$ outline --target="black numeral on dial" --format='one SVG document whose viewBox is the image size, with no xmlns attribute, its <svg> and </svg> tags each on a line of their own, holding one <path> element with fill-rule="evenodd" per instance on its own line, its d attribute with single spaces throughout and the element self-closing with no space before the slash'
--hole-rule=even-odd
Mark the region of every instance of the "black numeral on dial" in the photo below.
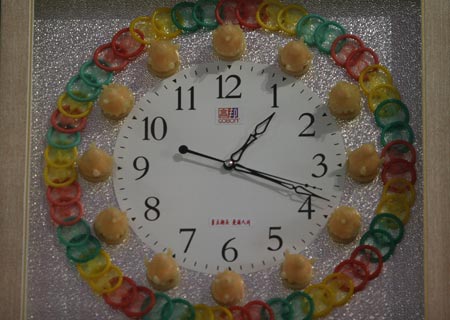
<svg viewBox="0 0 450 320">
<path fill-rule="evenodd" d="M 145 219 L 149 221 L 156 221 L 160 216 L 160 212 L 158 208 L 160 201 L 158 198 L 152 196 L 147 198 L 146 197 L 145 204 L 146 208 L 147 208 L 144 214 Z M 153 205 L 150 203 L 152 202 L 156 203 Z"/>
<path fill-rule="evenodd" d="M 328 168 L 324 161 L 325 161 L 325 155 L 321 153 L 317 154 L 313 157 L 313 160 L 315 160 L 318 158 L 320 159 L 318 164 L 317 165 L 317 166 L 322 168 L 322 172 L 318 173 L 319 174 L 312 173 L 312 176 L 316 178 L 320 178 L 324 176 L 327 173 L 328 169 Z"/>
<path fill-rule="evenodd" d="M 273 104 L 271 107 L 272 108 L 279 108 L 279 107 L 277 103 L 277 84 L 275 84 L 270 88 L 272 88 Z"/>
<path fill-rule="evenodd" d="M 225 81 L 223 81 L 223 76 L 221 75 L 216 78 L 219 82 L 219 94 L 217 98 L 219 99 L 228 98 L 240 98 L 242 97 L 242 93 L 233 93 L 240 87 L 241 83 L 241 78 L 237 75 L 233 74 L 226 77 Z M 230 79 L 234 79 L 234 87 L 230 90 L 228 92 L 224 97 L 223 95 L 223 89 L 224 83 L 226 84 Z"/>
<path fill-rule="evenodd" d="M 310 220 L 312 216 L 312 213 L 316 211 L 312 208 L 312 197 L 310 196 L 308 196 L 305 200 L 301 206 L 298 211 L 300 213 L 307 213 L 308 215 L 308 219 Z"/>
<path fill-rule="evenodd" d="M 300 133 L 298 136 L 301 137 L 311 137 L 315 136 L 315 130 L 310 130 L 308 131 L 312 126 L 315 120 L 313 114 L 309 113 L 305 113 L 301 114 L 298 120 L 306 119 L 307 123 L 306 127 Z"/>
<path fill-rule="evenodd" d="M 159 117 L 156 117 L 150 122 L 148 117 L 146 117 L 142 120 L 144 123 L 144 136 L 143 140 L 150 140 L 150 135 L 155 141 L 160 141 L 164 139 L 167 133 L 167 124 L 166 120 L 162 117 L 158 116 Z"/>
<path fill-rule="evenodd" d="M 187 253 L 188 250 L 191 244 L 193 238 L 195 234 L 196 230 L 195 228 L 183 228 L 179 229 L 179 234 L 183 233 L 184 232 L 189 232 L 191 233 L 189 237 L 188 241 L 183 252 L 183 253 Z"/>
<path fill-rule="evenodd" d="M 225 242 L 225 244 L 223 245 L 221 253 L 222 253 L 222 258 L 227 262 L 234 262 L 238 257 L 238 253 L 237 249 L 229 245 L 231 241 L 235 240 L 236 238 L 234 237 Z"/>
<path fill-rule="evenodd" d="M 184 110 L 183 107 L 182 91 L 182 87 L 180 86 L 175 90 L 177 93 L 177 106 L 176 110 Z M 189 93 L 190 98 L 189 100 L 190 102 L 188 110 L 196 110 L 195 107 L 195 102 L 194 98 L 195 92 L 194 86 L 192 86 L 187 90 Z"/>
<path fill-rule="evenodd" d="M 270 227 L 269 230 L 269 238 L 270 240 L 274 240 L 274 242 L 276 245 L 272 247 L 270 246 L 267 247 L 268 250 L 273 251 L 277 251 L 282 248 L 283 244 L 283 241 L 281 237 L 280 236 L 273 233 L 272 232 L 272 231 L 281 230 L 281 227 L 279 226 L 277 227 Z"/>
<path fill-rule="evenodd" d="M 142 156 L 139 156 L 135 158 L 133 162 L 133 166 L 135 170 L 142 172 L 141 176 L 135 179 L 136 181 L 141 179 L 142 178 L 148 173 L 149 169 L 149 161 L 146 157 Z"/>
</svg>

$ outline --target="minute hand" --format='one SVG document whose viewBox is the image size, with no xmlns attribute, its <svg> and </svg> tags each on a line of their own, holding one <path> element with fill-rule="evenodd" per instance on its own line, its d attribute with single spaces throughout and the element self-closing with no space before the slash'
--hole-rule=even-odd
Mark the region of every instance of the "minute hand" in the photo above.
<svg viewBox="0 0 450 320">
<path fill-rule="evenodd" d="M 325 198 L 314 193 L 307 189 L 307 187 L 313 187 L 308 185 L 295 182 L 295 181 L 290 180 L 279 177 L 266 173 L 253 169 L 249 168 L 239 164 L 235 164 L 233 168 L 236 171 L 248 174 L 270 181 L 295 192 L 302 195 L 308 195 L 316 197 L 324 200 L 329 202 L 329 199 Z"/>
<path fill-rule="evenodd" d="M 233 169 L 237 171 L 255 176 L 272 182 L 282 186 L 290 190 L 292 190 L 298 194 L 312 196 L 328 201 L 329 200 L 314 193 L 307 189 L 308 187 L 314 189 L 321 189 L 312 185 L 303 184 L 290 180 L 279 177 L 273 175 L 249 168 L 239 164 L 235 163 L 228 167 L 227 162 L 215 157 L 198 152 L 190 149 L 185 145 L 181 145 L 178 150 L 182 154 L 191 154 L 214 161 L 222 164 L 228 171 Z"/>
</svg>

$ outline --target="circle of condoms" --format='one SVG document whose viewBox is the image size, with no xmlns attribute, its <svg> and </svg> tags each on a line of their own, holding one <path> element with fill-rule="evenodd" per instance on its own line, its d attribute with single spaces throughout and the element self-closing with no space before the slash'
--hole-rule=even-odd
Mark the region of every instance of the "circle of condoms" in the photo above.
<svg viewBox="0 0 450 320">
<path fill-rule="evenodd" d="M 51 116 L 50 122 L 53 127 L 58 131 L 64 133 L 75 133 L 81 131 L 86 127 L 87 121 L 87 117 L 81 118 L 75 118 L 66 116 L 61 113 L 59 109 L 55 109 Z"/>
<path fill-rule="evenodd" d="M 46 165 L 43 172 L 44 178 L 46 185 L 51 187 L 58 188 L 64 187 L 69 185 L 76 181 L 77 176 L 77 172 L 75 166 L 71 166 L 60 168 L 53 167 L 48 165 Z"/>
<path fill-rule="evenodd" d="M 51 205 L 62 206 L 71 204 L 76 202 L 80 199 L 81 195 L 81 188 L 78 182 L 74 181 L 73 183 L 67 186 L 59 188 L 49 187 L 47 188 L 46 197 L 48 201 Z"/>
<path fill-rule="evenodd" d="M 247 309 L 250 314 L 252 320 L 260 320 L 264 319 L 275 320 L 275 315 L 273 311 L 269 305 L 263 301 L 261 300 L 253 300 L 248 302 L 248 303 L 244 305 L 244 308 Z"/>
<path fill-rule="evenodd" d="M 154 292 L 148 288 L 143 286 L 137 286 L 137 293 L 131 301 L 127 306 L 121 309 L 128 317 L 136 318 L 140 318 L 149 313 L 152 309 L 156 302 L 156 300 Z"/>
<path fill-rule="evenodd" d="M 273 311 L 275 316 L 275 319 L 292 320 L 294 319 L 294 314 L 292 306 L 288 300 L 280 298 L 272 298 L 267 301 L 267 303 Z"/>
<path fill-rule="evenodd" d="M 413 164 L 417 163 L 416 162 L 416 150 L 412 144 L 404 140 L 393 140 L 384 146 L 381 153 L 381 158 L 383 159 L 383 163 L 386 163 L 392 160 L 397 159 L 404 159 L 408 161 Z"/>
<path fill-rule="evenodd" d="M 313 300 L 310 295 L 302 291 L 295 291 L 289 295 L 286 299 L 291 305 L 293 311 L 293 315 L 294 319 L 301 319 L 308 320 L 312 319 L 314 311 L 314 304 Z"/>
<path fill-rule="evenodd" d="M 81 263 L 86 262 L 92 259 L 98 255 L 101 247 L 100 243 L 97 238 L 91 235 L 86 242 L 81 245 L 73 246 L 71 245 L 67 247 L 66 254 L 69 260 L 74 262 Z"/>
<path fill-rule="evenodd" d="M 150 45 L 151 41 L 157 39 L 155 31 L 152 25 L 152 18 L 148 16 L 139 16 L 132 20 L 130 24 L 129 29 L 131 36 L 138 42 L 145 45 Z M 142 33 L 140 34 L 138 33 L 138 29 Z M 144 38 L 141 37 L 141 34 L 143 34 Z"/>
<path fill-rule="evenodd" d="M 220 0 L 217 5 L 215 11 L 215 16 L 218 23 L 222 25 L 226 23 L 237 24 L 239 24 L 239 20 L 237 19 L 236 12 L 237 7 L 239 3 L 239 0 Z"/>
<path fill-rule="evenodd" d="M 333 291 L 335 298 L 333 307 L 342 306 L 350 300 L 353 295 L 354 291 L 354 286 L 352 278 L 347 275 L 343 273 L 332 273 L 323 279 L 322 283 L 328 287 Z"/>
<path fill-rule="evenodd" d="M 358 260 L 350 259 L 346 259 L 337 265 L 334 270 L 334 273 L 342 273 L 348 276 L 353 280 L 354 288 L 354 292 L 358 292 L 364 289 L 369 279 L 369 272 L 367 268 L 366 264 Z"/>
<path fill-rule="evenodd" d="M 124 308 L 129 305 L 132 301 L 137 295 L 137 286 L 135 282 L 129 277 L 123 276 L 122 282 L 120 286 L 116 290 L 103 294 L 103 297 L 106 303 L 115 309 L 120 309 Z"/>
<path fill-rule="evenodd" d="M 64 149 L 56 148 L 49 145 L 46 148 L 44 152 L 44 158 L 47 164 L 55 168 L 62 168 L 74 165 L 78 155 L 78 152 L 76 147 Z"/>
<path fill-rule="evenodd" d="M 108 271 L 111 265 L 111 260 L 109 255 L 105 250 L 100 250 L 99 254 L 91 260 L 84 263 L 79 263 L 76 267 L 80 274 L 83 279 L 87 279 L 97 278 L 101 276 Z"/>
<path fill-rule="evenodd" d="M 323 53 L 330 54 L 332 45 L 336 38 L 342 35 L 346 34 L 346 30 L 341 25 L 336 22 L 332 21 L 325 21 L 316 27 L 314 34 L 314 41 L 317 48 Z"/>
<path fill-rule="evenodd" d="M 101 87 L 104 85 L 111 83 L 113 77 L 113 73 L 105 70 L 98 67 L 93 60 L 89 60 L 82 65 L 80 69 L 79 73 L 84 82 L 91 86 L 96 87 Z"/>
<path fill-rule="evenodd" d="M 103 295 L 114 291 L 120 287 L 123 281 L 123 273 L 121 269 L 115 265 L 111 265 L 100 276 L 93 278 L 89 278 L 88 281 L 89 285 L 95 293 Z M 90 260 L 91 261 L 100 255 L 101 249 L 97 256 Z"/>
<path fill-rule="evenodd" d="M 79 74 L 77 74 L 69 80 L 66 86 L 66 93 L 74 100 L 81 102 L 88 102 L 93 101 L 97 99 L 101 92 L 101 87 L 92 86 L 85 82 Z"/>
<path fill-rule="evenodd" d="M 307 45 L 311 46 L 315 45 L 314 33 L 318 26 L 326 21 L 323 17 L 315 14 L 307 14 L 301 18 L 298 22 L 296 26 L 296 33 L 297 37 L 302 38 Z"/>
<path fill-rule="evenodd" d="M 256 14 L 259 6 L 262 2 L 262 0 L 240 0 L 238 4 L 235 12 L 240 25 L 247 28 L 251 30 L 257 29 L 261 27 L 256 19 Z"/>
<path fill-rule="evenodd" d="M 167 295 L 161 292 L 156 292 L 154 293 L 155 297 L 155 303 L 151 310 L 145 315 L 141 318 L 144 320 L 161 320 L 170 319 L 173 313 L 174 309 L 174 307 L 171 298 Z M 164 317 L 163 319 L 162 312 L 164 308 L 166 308 L 165 315 L 165 319 Z M 146 299 L 150 300 L 150 298 Z"/>
<path fill-rule="evenodd" d="M 199 26 L 193 18 L 193 10 L 196 3 L 188 2 L 179 2 L 172 8 L 171 13 L 171 17 L 172 21 L 176 27 L 185 32 L 193 32 L 198 30 Z"/>
<path fill-rule="evenodd" d="M 59 226 L 57 229 L 57 236 L 61 244 L 67 247 L 72 246 L 80 246 L 84 245 L 88 241 L 91 234 L 89 224 L 85 220 L 81 220 L 74 225 L 66 226 Z"/>
<path fill-rule="evenodd" d="M 140 42 L 136 41 L 131 34 L 130 29 L 131 28 L 127 27 L 118 31 L 113 37 L 111 42 L 113 53 L 119 57 L 126 59 L 132 60 L 139 56 L 143 51 L 145 49 L 145 45 Z M 142 31 L 136 29 L 135 31 L 141 39 L 144 39 L 144 35 Z"/>
<path fill-rule="evenodd" d="M 195 310 L 189 301 L 181 298 L 171 299 L 173 309 L 172 310 L 172 314 L 170 317 L 170 305 L 165 304 L 161 311 L 162 319 L 167 319 L 171 318 L 176 319 L 195 320 Z"/>
<path fill-rule="evenodd" d="M 47 143 L 51 146 L 55 148 L 64 149 L 70 149 L 74 147 L 78 146 L 81 141 L 81 136 L 79 132 L 69 133 L 60 132 L 55 129 L 56 128 L 50 127 L 48 131 L 47 132 L 46 139 L 47 137 Z"/>
<path fill-rule="evenodd" d="M 203 27 L 207 29 L 214 29 L 218 27 L 218 22 L 216 19 L 216 12 L 217 0 L 198 0 L 193 9 L 193 19 L 198 25 Z"/>
<path fill-rule="evenodd" d="M 415 166 L 410 162 L 404 159 L 394 159 L 384 164 L 381 175 L 382 180 L 385 185 L 390 179 L 396 178 L 402 178 L 410 183 L 414 185 L 417 179 L 417 175 L 416 173 Z"/>
<path fill-rule="evenodd" d="M 408 123 L 398 121 L 390 123 L 382 128 L 381 137 L 381 145 L 384 147 L 389 143 L 396 140 L 404 140 L 411 144 L 414 142 L 414 134 L 412 129 Z"/>
<path fill-rule="evenodd" d="M 196 304 L 198 305 L 194 305 L 195 313 L 196 320 L 214 320 L 214 314 L 211 307 L 208 306 L 204 304 Z"/>
<path fill-rule="evenodd" d="M 404 226 L 401 220 L 396 216 L 392 214 L 388 213 L 382 213 L 376 215 L 372 220 L 370 224 L 370 230 L 378 229 L 383 230 L 389 233 L 393 239 L 393 240 L 397 245 L 402 240 L 404 233 Z M 382 260 L 382 258 L 380 252 L 380 256 Z"/>
<path fill-rule="evenodd" d="M 405 196 L 409 207 L 413 206 L 415 202 L 416 194 L 414 186 L 411 182 L 401 177 L 395 177 L 388 180 L 385 184 L 383 189 L 382 196 L 393 194 L 401 194 Z"/>
<path fill-rule="evenodd" d="M 106 71 L 111 72 L 118 72 L 124 70 L 129 63 L 129 60 L 118 56 L 113 51 L 111 42 L 100 46 L 94 51 L 93 61 L 98 67 Z"/>
<path fill-rule="evenodd" d="M 386 262 L 390 258 L 394 251 L 395 247 L 395 243 L 391 235 L 386 231 L 378 229 L 369 229 L 362 237 L 360 240 L 360 245 L 369 245 L 374 247 L 378 249 L 382 255 L 383 262 Z M 353 261 L 358 261 L 356 260 L 350 260 Z M 359 261 L 360 263 L 365 264 Z"/>
<path fill-rule="evenodd" d="M 410 116 L 408 109 L 404 103 L 399 100 L 395 99 L 388 99 L 380 103 L 375 110 L 374 115 L 376 124 L 381 128 L 383 128 L 394 122 L 400 122 L 409 123 Z"/>
<path fill-rule="evenodd" d="M 311 297 L 314 304 L 313 318 L 323 317 L 329 314 L 332 310 L 335 304 L 335 297 L 334 293 L 331 288 L 322 283 L 318 284 L 311 285 L 304 289 L 304 293 L 305 292 Z"/>
<path fill-rule="evenodd" d="M 392 84 L 393 82 L 392 76 L 389 70 L 385 66 L 378 64 L 374 64 L 366 67 L 360 74 L 358 81 L 363 92 L 367 96 L 372 89 L 378 85 L 383 84 Z"/>
<path fill-rule="evenodd" d="M 395 99 L 399 100 L 401 99 L 400 94 L 397 88 L 390 84 L 385 83 L 387 84 L 381 84 L 376 86 L 371 89 L 367 97 L 368 99 L 368 103 L 369 109 L 373 112 L 374 112 L 379 104 L 386 100 L 391 99 Z"/>
<path fill-rule="evenodd" d="M 276 31 L 280 29 L 278 23 L 277 18 L 279 11 L 284 7 L 279 1 L 275 0 L 264 0 L 258 7 L 256 14 L 256 19 L 259 25 L 264 29 L 270 31 Z"/>
<path fill-rule="evenodd" d="M 383 264 L 383 258 L 381 252 L 375 247 L 368 245 L 360 245 L 354 249 L 349 259 L 361 261 L 365 264 L 369 272 L 368 276 L 368 280 L 372 280 L 379 276 L 382 270 Z M 375 264 L 375 268 L 370 267 Z M 372 228 L 372 224 L 371 223 L 371 230 L 376 228 Z"/>
<path fill-rule="evenodd" d="M 77 119 L 84 118 L 91 112 L 93 105 L 93 101 L 79 101 L 72 99 L 68 93 L 64 92 L 58 97 L 57 104 L 58 109 L 62 115 L 68 117 Z"/>
<path fill-rule="evenodd" d="M 50 216 L 53 222 L 58 225 L 63 226 L 69 226 L 75 224 L 80 221 L 82 217 L 84 212 L 83 207 L 80 201 L 75 202 L 70 204 L 60 206 L 56 205 L 50 205 Z"/>
<path fill-rule="evenodd" d="M 355 50 L 350 53 L 346 60 L 345 65 L 347 72 L 354 80 L 358 81 L 360 76 L 361 72 L 369 66 L 378 64 L 379 60 L 378 56 L 371 48 L 363 47 Z"/>
<path fill-rule="evenodd" d="M 364 43 L 358 36 L 350 34 L 344 34 L 339 36 L 334 40 L 330 49 L 330 53 L 332 58 L 339 67 L 345 67 L 345 64 L 349 56 L 352 52 L 361 48 L 365 47 Z"/>
<path fill-rule="evenodd" d="M 290 35 L 297 35 L 297 25 L 300 19 L 307 15 L 308 13 L 305 8 L 299 5 L 294 4 L 290 4 L 281 8 L 277 15 L 277 20 L 279 28 L 283 31 Z"/>
</svg>

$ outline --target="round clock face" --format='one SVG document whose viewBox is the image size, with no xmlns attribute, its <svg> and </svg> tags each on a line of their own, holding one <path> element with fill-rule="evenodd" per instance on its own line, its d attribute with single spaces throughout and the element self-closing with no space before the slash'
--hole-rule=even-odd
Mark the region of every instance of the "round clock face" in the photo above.
<svg viewBox="0 0 450 320">
<path fill-rule="evenodd" d="M 280 263 L 286 250 L 299 253 L 313 240 L 326 224 L 329 214 L 339 204 L 343 189 L 345 154 L 343 139 L 333 118 L 317 96 L 300 81 L 281 73 L 276 67 L 246 62 L 225 63 L 217 62 L 197 66 L 180 72 L 149 91 L 135 107 L 124 123 L 118 135 L 114 152 L 117 168 L 113 181 L 117 200 L 122 210 L 127 212 L 132 228 L 138 236 L 156 252 L 171 249 L 180 265 L 199 272 L 214 273 L 230 268 L 241 273 L 257 271 Z M 227 169 L 221 161 L 230 160 L 233 154 L 238 166 Z"/>
</svg>

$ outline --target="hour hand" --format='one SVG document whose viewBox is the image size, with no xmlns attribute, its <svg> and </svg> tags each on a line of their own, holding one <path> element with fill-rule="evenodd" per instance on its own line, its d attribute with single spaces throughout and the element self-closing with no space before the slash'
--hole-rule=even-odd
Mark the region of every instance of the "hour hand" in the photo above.
<svg viewBox="0 0 450 320">
<path fill-rule="evenodd" d="M 244 144 L 237 150 L 231 155 L 230 160 L 234 163 L 236 163 L 241 159 L 242 155 L 247 148 L 249 146 L 255 141 L 267 130 L 268 126 L 272 119 L 275 114 L 275 112 L 272 113 L 272 114 L 262 121 L 256 125 L 252 132 L 249 136 Z"/>
</svg>

